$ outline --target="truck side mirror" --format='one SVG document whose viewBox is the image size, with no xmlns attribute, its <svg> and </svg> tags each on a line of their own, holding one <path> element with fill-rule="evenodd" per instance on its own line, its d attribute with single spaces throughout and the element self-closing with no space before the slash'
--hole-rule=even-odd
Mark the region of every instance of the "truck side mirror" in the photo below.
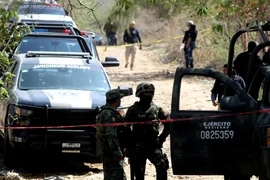
<svg viewBox="0 0 270 180">
<path fill-rule="evenodd" d="M 105 63 L 104 61 L 100 63 L 104 66 L 102 67 L 116 67 L 120 65 L 119 59 L 114 57 L 106 57 L 105 59 Z"/>
<path fill-rule="evenodd" d="M 124 94 L 124 96 L 129 96 L 133 94 L 133 90 L 131 86 L 118 86 L 118 90 L 119 89 L 121 94 Z"/>
<path fill-rule="evenodd" d="M 237 96 L 226 96 L 222 98 L 220 102 L 220 106 L 221 110 L 242 110 L 247 108 L 248 107 L 247 103 L 243 102 L 241 102 Z"/>
</svg>

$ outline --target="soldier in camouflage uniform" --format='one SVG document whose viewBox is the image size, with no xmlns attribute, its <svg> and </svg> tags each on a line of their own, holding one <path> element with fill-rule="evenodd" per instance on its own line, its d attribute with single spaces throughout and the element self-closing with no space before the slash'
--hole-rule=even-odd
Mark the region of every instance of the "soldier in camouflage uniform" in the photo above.
<svg viewBox="0 0 270 180">
<path fill-rule="evenodd" d="M 104 180 L 126 180 L 126 177 L 123 166 L 123 158 L 124 160 L 123 149 L 120 144 L 119 133 L 121 127 L 111 126 L 97 126 L 97 135 L 101 142 L 102 154 L 103 165 L 104 175 Z M 100 112 L 97 116 L 97 124 L 106 124 L 123 122 L 122 117 L 116 109 L 121 103 L 121 99 L 123 96 L 118 89 L 114 89 L 106 92 L 106 105 L 102 106 Z"/>
<path fill-rule="evenodd" d="M 166 138 L 169 134 L 169 124 L 164 123 L 164 127 L 163 132 L 159 135 L 159 121 L 153 121 L 151 120 L 167 119 L 167 115 L 162 109 L 162 108 L 154 104 L 152 101 L 154 94 L 155 88 L 153 84 L 146 83 L 142 83 L 137 86 L 136 92 L 136 96 L 140 98 L 139 102 L 135 102 L 133 105 L 128 108 L 125 118 L 126 122 L 148 122 L 150 123 L 131 125 L 133 141 L 134 145 L 131 153 L 127 153 L 128 157 L 132 154 L 135 164 L 135 172 L 136 180 L 144 180 L 145 168 L 146 164 L 146 160 L 149 159 L 151 163 L 155 165 L 157 176 L 157 180 L 167 180 L 167 172 L 169 164 L 166 154 L 163 154 L 162 149 L 162 145 Z M 130 166 L 134 166 L 132 162 Z"/>
</svg>

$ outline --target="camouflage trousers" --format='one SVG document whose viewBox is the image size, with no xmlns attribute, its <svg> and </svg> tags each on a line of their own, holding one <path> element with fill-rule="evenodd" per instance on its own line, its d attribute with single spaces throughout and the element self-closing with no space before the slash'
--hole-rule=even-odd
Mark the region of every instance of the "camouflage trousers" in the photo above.
<svg viewBox="0 0 270 180">
<path fill-rule="evenodd" d="M 134 168 L 136 180 L 144 180 L 144 178 L 146 162 L 147 159 L 155 166 L 157 175 L 156 173 L 157 180 L 167 180 L 167 171 L 169 167 L 169 163 L 166 155 L 162 153 L 162 149 L 161 148 L 149 147 L 146 147 L 142 148 L 136 148 L 136 150 L 134 154 L 133 166 Z"/>
<path fill-rule="evenodd" d="M 104 180 L 126 180 L 126 177 L 123 166 L 123 160 L 119 162 L 118 162 L 113 159 L 109 158 L 103 158 L 103 166 L 104 176 Z"/>
</svg>

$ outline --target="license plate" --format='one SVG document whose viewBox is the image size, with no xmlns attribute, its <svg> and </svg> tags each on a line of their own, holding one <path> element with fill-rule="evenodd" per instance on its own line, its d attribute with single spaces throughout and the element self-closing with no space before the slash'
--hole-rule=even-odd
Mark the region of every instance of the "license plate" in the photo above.
<svg viewBox="0 0 270 180">
<path fill-rule="evenodd" d="M 62 148 L 80 148 L 80 143 L 62 143 Z"/>
<path fill-rule="evenodd" d="M 80 153 L 80 150 L 62 150 L 62 153 Z"/>
</svg>

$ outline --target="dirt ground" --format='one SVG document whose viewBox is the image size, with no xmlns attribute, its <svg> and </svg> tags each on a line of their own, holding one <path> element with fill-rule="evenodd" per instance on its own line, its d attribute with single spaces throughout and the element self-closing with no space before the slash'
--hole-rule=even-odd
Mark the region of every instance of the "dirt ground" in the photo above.
<svg viewBox="0 0 270 180">
<path fill-rule="evenodd" d="M 170 112 L 172 90 L 174 74 L 176 69 L 179 65 L 174 62 L 169 64 L 164 64 L 158 57 L 156 53 L 159 49 L 151 49 L 151 47 L 145 48 L 142 50 L 137 50 L 134 70 L 132 71 L 128 68 L 124 68 L 125 62 L 124 55 L 125 51 L 125 47 L 109 47 L 107 48 L 99 46 L 98 49 L 101 60 L 105 60 L 105 57 L 111 56 L 118 57 L 120 61 L 120 67 L 110 67 L 106 68 L 106 71 L 112 84 L 113 89 L 114 88 L 120 85 L 128 85 L 133 87 L 134 94 L 138 84 L 142 82 L 150 82 L 154 84 L 156 88 L 154 102 L 163 108 L 166 112 Z M 73 180 L 94 180 L 103 179 L 102 164 L 74 164 L 71 162 L 56 162 L 52 161 L 53 163 L 44 165 L 36 164 L 35 167 L 20 169 L 22 168 L 14 169 L 13 172 L 21 176 L 17 179 L 35 179 L 42 180 L 40 179 L 56 180 L 60 179 Z M 200 79 L 194 79 L 187 78 L 183 83 L 183 87 L 185 87 L 184 97 L 186 100 L 183 105 L 186 109 L 193 108 L 196 104 L 196 108 L 214 108 L 209 100 L 209 92 L 213 82 Z M 224 176 L 199 176 L 173 175 L 171 165 L 168 171 L 168 179 L 173 180 L 181 179 L 196 180 L 222 180 Z M 148 162 L 147 163 L 145 178 L 147 180 L 155 180 L 155 167 Z M 134 95 L 123 98 L 122 102 L 123 106 L 128 106 L 138 100 Z M 169 137 L 168 137 L 163 149 L 168 156 L 170 162 L 170 150 Z M 128 180 L 130 177 L 129 165 L 126 158 L 125 163 L 125 170 Z M 2 160 L 0 160 L 0 164 L 2 168 L 1 174 L 5 175 L 9 171 L 13 171 L 5 168 L 4 169 Z M 197 96 L 194 98 L 193 92 L 200 92 L 201 96 Z M 253 176 L 253 180 L 258 179 Z M 9 174 L 11 177 L 13 174 Z"/>
</svg>

